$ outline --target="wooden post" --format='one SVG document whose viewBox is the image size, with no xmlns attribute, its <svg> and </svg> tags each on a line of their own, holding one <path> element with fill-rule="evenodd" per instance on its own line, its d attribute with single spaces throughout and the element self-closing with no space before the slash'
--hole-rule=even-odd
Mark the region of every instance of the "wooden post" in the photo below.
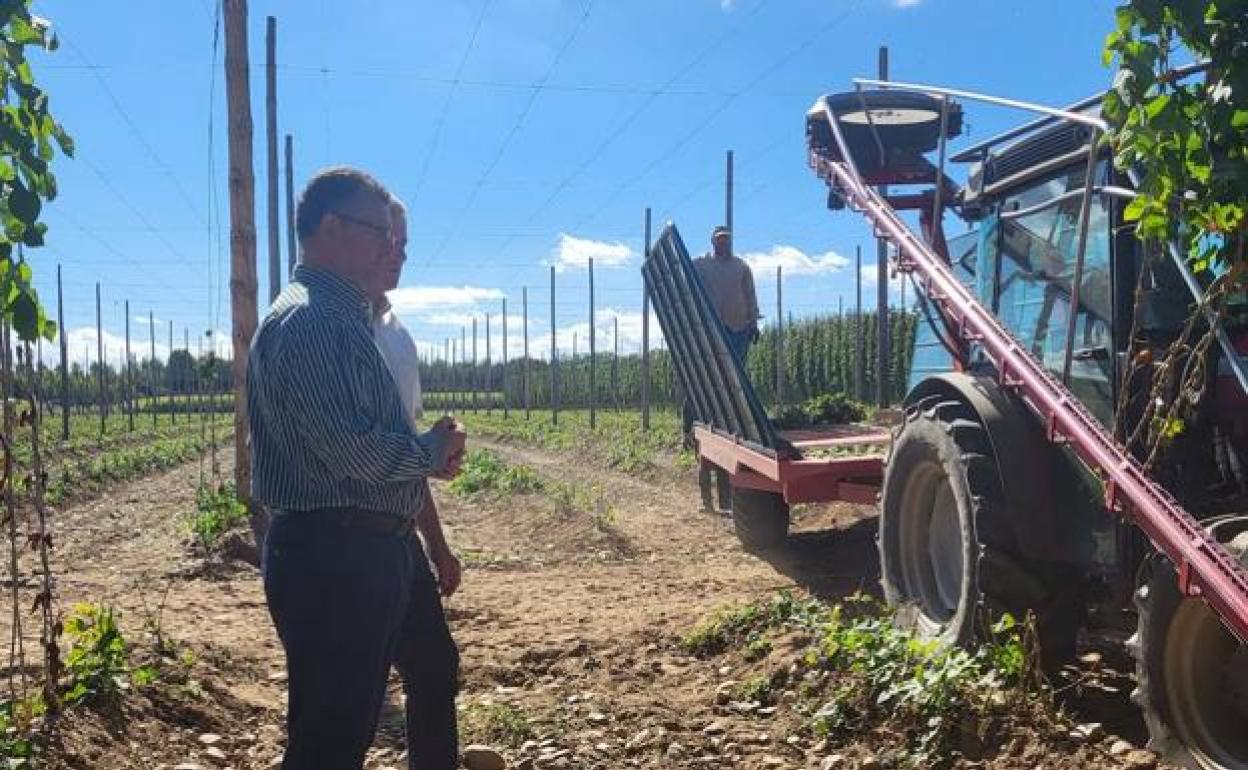
<svg viewBox="0 0 1248 770">
<path fill-rule="evenodd" d="M 128 405 L 128 431 L 133 432 L 134 428 L 134 398 L 132 388 L 132 376 L 130 338 L 130 312 L 129 301 L 125 300 L 124 305 L 125 317 L 125 347 L 124 351 L 125 357 L 123 397 Z"/>
<path fill-rule="evenodd" d="M 156 381 L 155 374 L 157 362 L 155 348 L 155 341 L 154 312 L 149 310 L 149 335 L 151 362 L 149 385 L 151 391 L 152 417 L 153 428 L 157 427 L 157 406 L 159 403 L 159 398 L 156 393 Z M 170 321 L 171 342 L 170 349 L 172 351 L 172 321 Z"/>
<path fill-rule="evenodd" d="M 728 150 L 726 154 L 725 220 L 725 225 L 729 231 L 729 254 L 734 254 L 735 236 L 733 229 L 734 199 L 734 150 Z"/>
<path fill-rule="evenodd" d="M 169 335 L 169 353 L 166 364 L 165 381 L 168 392 L 168 401 L 170 409 L 170 424 L 176 424 L 177 418 L 177 409 L 176 398 L 172 382 L 172 372 L 171 368 L 172 356 L 174 349 L 174 326 L 171 318 L 168 325 Z M 154 340 L 153 334 L 152 349 L 153 356 L 155 355 Z"/>
<path fill-rule="evenodd" d="M 597 400 L 596 385 L 596 326 L 594 280 L 594 262 L 592 256 L 588 260 L 589 292 L 589 397 L 589 423 L 592 430 L 596 425 L 596 405 Z"/>
<path fill-rule="evenodd" d="M 471 374 L 470 378 L 471 382 L 471 405 L 472 411 L 476 411 L 478 406 L 477 402 L 478 380 L 479 376 L 478 365 L 477 322 L 475 315 L 472 320 L 472 350 Z"/>
<path fill-rule="evenodd" d="M 550 354 L 550 391 L 552 424 L 557 424 L 559 404 L 558 391 L 558 358 L 557 347 L 556 314 L 555 269 L 552 265 L 550 271 L 550 333 L 551 337 Z"/>
<path fill-rule="evenodd" d="M 104 435 L 106 431 L 106 403 L 102 330 L 101 299 L 101 291 L 99 282 L 96 282 L 95 287 L 96 302 L 97 332 L 98 391 L 100 419 L 100 434 Z"/>
<path fill-rule="evenodd" d="M 523 403 L 526 421 L 531 415 L 531 405 L 529 371 L 529 335 L 528 312 L 527 287 L 522 287 L 522 308 L 523 342 L 522 384 L 523 396 Z"/>
<path fill-rule="evenodd" d="M 492 412 L 492 399 L 493 395 L 492 386 L 491 330 L 491 317 L 488 312 L 485 316 L 485 365 L 483 381 L 483 389 L 485 396 L 485 403 L 487 415 Z"/>
<path fill-rule="evenodd" d="M 292 276 L 296 265 L 298 252 L 296 242 L 294 208 L 294 195 L 293 186 L 294 182 L 293 167 L 293 137 L 288 133 L 285 137 L 285 198 L 288 264 L 288 276 Z"/>
<path fill-rule="evenodd" d="M 876 400 L 878 408 L 886 408 L 890 401 L 888 385 L 889 366 L 888 279 L 888 247 L 886 239 L 878 238 L 877 243 L 878 280 L 877 289 L 877 343 Z M 880 80 L 888 80 L 888 49 L 884 46 L 879 47 L 878 74 Z M 888 193 L 887 185 L 881 185 L 878 190 L 883 197 Z"/>
<path fill-rule="evenodd" d="M 504 419 L 508 419 L 509 415 L 508 392 L 508 334 L 507 301 L 505 297 L 502 300 L 502 355 L 503 359 L 502 364 L 502 403 Z"/>
<path fill-rule="evenodd" d="M 866 401 L 865 386 L 865 341 L 863 323 L 862 292 L 862 250 L 860 244 L 856 248 L 856 300 L 855 323 L 855 398 L 860 401 Z"/>
<path fill-rule="evenodd" d="M 613 316 L 613 354 L 610 371 L 611 389 L 612 400 L 618 410 L 619 404 L 618 381 L 619 341 L 618 315 Z"/>
<path fill-rule="evenodd" d="M 70 391 L 68 353 L 68 344 L 64 316 L 64 308 L 61 264 L 57 265 L 58 326 L 59 348 L 60 352 L 62 425 L 62 441 L 68 442 L 70 438 Z"/>
<path fill-rule="evenodd" d="M 278 206 L 279 184 L 277 129 L 276 80 L 276 18 L 269 15 L 266 19 L 266 120 L 267 170 L 267 212 L 269 264 L 269 299 L 271 304 L 281 291 L 281 267 L 280 236 Z"/>
<path fill-rule="evenodd" d="M 470 386 L 467 365 L 467 336 L 466 327 L 461 327 L 461 336 L 459 348 L 460 372 L 460 385 L 457 389 L 457 398 L 461 403 L 461 408 L 467 409 L 469 402 L 467 395 Z"/>
<path fill-rule="evenodd" d="M 194 403 L 193 394 L 193 385 L 196 368 L 192 366 L 192 379 L 185 383 L 186 392 L 185 395 L 185 416 L 188 423 L 193 420 L 192 415 Z M 189 329 L 184 326 L 184 351 L 190 356 L 189 339 Z"/>
<path fill-rule="evenodd" d="M 643 273 L 642 320 L 641 382 L 642 422 L 643 430 L 650 430 L 651 384 L 649 332 L 649 301 L 647 281 Z M 644 217 L 644 249 L 643 260 L 648 258 L 651 244 L 651 209 L 646 207 Z"/>
<path fill-rule="evenodd" d="M 776 331 L 777 335 L 776 352 L 776 402 L 778 406 L 783 407 L 785 402 L 785 382 L 784 371 L 785 367 L 784 350 L 784 324 L 782 290 L 782 266 L 777 265 L 776 272 L 776 298 L 777 308 Z"/>
<path fill-rule="evenodd" d="M 250 465 L 247 461 L 249 446 L 249 428 L 247 419 L 246 376 L 249 344 L 257 326 L 257 298 L 254 170 L 252 157 L 253 131 L 249 77 L 250 68 L 247 44 L 247 0 L 224 0 L 226 51 L 225 61 L 229 127 L 229 175 L 231 238 L 232 377 L 234 393 L 235 484 L 237 493 L 242 499 L 250 501 L 251 480 Z M 252 527 L 258 546 L 262 545 L 266 522 L 257 506 L 252 508 Z"/>
</svg>

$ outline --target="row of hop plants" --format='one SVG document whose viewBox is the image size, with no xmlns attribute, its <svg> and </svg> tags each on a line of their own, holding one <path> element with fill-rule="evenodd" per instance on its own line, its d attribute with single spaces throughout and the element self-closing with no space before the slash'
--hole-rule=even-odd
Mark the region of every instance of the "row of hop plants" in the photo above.
<svg viewBox="0 0 1248 770">
<path fill-rule="evenodd" d="M 827 315 L 791 321 L 779 333 L 774 326 L 766 328 L 750 350 L 746 370 L 763 404 L 775 407 L 782 401 L 777 389 L 777 367 L 782 366 L 784 403 L 802 402 L 824 393 L 841 393 L 873 402 L 877 379 L 877 314 L 868 312 L 859 319 L 852 315 Z M 499 408 L 504 402 L 513 409 L 525 406 L 525 360 L 516 361 L 451 365 L 444 361 L 427 362 L 421 369 L 423 387 L 438 407 Z M 556 369 L 559 406 L 585 409 L 593 400 L 599 408 L 633 408 L 642 404 L 643 372 L 640 353 L 618 356 L 608 352 L 595 356 L 591 390 L 591 358 L 587 355 L 559 359 Z M 917 319 L 913 313 L 895 312 L 889 315 L 890 358 L 884 377 L 889 402 L 897 402 L 904 396 L 914 350 Z M 650 401 L 656 407 L 676 407 L 682 402 L 681 389 L 669 351 L 653 350 L 650 356 Z M 528 404 L 535 408 L 551 407 L 552 380 L 549 361 L 531 359 L 527 360 Z M 855 378 L 857 339 L 864 340 L 863 391 L 857 394 Z"/>
</svg>

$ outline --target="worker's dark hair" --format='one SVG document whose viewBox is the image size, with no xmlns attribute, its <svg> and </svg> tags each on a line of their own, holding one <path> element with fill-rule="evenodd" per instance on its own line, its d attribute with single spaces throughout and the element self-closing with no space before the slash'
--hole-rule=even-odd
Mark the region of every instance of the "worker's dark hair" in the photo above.
<svg viewBox="0 0 1248 770">
<path fill-rule="evenodd" d="M 356 168 L 341 166 L 324 169 L 317 173 L 309 182 L 300 196 L 296 212 L 296 229 L 299 241 L 304 242 L 317 231 L 325 215 L 363 197 L 374 196 L 387 203 L 390 199 L 389 193 L 373 176 Z"/>
</svg>

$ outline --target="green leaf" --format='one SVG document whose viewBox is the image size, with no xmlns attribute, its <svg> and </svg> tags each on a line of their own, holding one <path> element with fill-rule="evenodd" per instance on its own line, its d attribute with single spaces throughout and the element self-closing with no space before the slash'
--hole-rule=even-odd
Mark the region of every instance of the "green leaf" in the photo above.
<svg viewBox="0 0 1248 770">
<path fill-rule="evenodd" d="M 14 302 L 11 309 L 13 321 L 13 327 L 23 341 L 33 341 L 39 336 L 40 332 L 38 321 L 39 314 L 36 300 L 29 293 L 21 293 Z"/>
<path fill-rule="evenodd" d="M 9 210 L 15 217 L 25 224 L 33 224 L 38 218 L 41 208 L 41 202 L 38 196 L 23 185 L 20 180 L 15 179 L 12 183 L 7 202 Z"/>
</svg>

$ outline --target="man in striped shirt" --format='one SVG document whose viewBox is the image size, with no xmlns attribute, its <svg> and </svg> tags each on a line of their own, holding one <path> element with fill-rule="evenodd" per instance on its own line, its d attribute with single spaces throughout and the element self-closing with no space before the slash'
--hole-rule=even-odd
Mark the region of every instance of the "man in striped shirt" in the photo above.
<svg viewBox="0 0 1248 770">
<path fill-rule="evenodd" d="M 426 489 L 423 506 L 414 520 L 434 571 L 423 560 L 417 565 L 393 663 L 403 679 L 409 770 L 454 770 L 458 760 L 458 737 L 455 699 L 458 689 L 459 656 L 438 595 L 449 597 L 458 589 L 462 573 L 461 564 L 447 543 L 433 495 Z M 406 257 L 407 227 L 405 206 L 395 198 L 391 202 L 392 246 L 389 257 L 383 261 L 370 289 L 374 339 L 402 397 L 413 427 L 422 414 L 419 361 L 414 341 L 390 305 L 386 294 L 397 287 Z"/>
<path fill-rule="evenodd" d="M 372 336 L 368 287 L 392 248 L 389 194 L 373 177 L 355 169 L 337 168 L 319 173 L 302 192 L 295 219 L 303 260 L 255 334 L 249 358 L 247 390 L 254 500 L 274 512 L 263 550 L 265 598 L 286 654 L 288 674 L 288 740 L 282 770 L 359 770 L 372 741 L 418 563 L 425 558 L 412 534 L 415 513 L 423 508 L 428 476 L 456 474 L 465 437 L 448 417 L 417 435 Z"/>
</svg>

